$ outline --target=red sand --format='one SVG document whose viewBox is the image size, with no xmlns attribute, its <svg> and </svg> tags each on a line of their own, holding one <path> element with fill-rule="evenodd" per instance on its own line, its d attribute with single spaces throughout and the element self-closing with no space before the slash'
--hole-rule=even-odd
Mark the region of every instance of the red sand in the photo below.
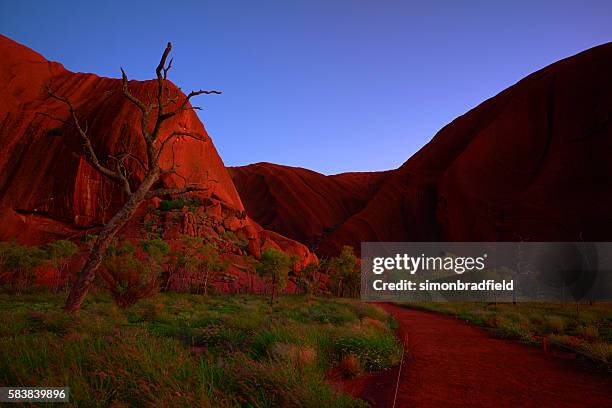
<svg viewBox="0 0 612 408">
<path fill-rule="evenodd" d="M 398 393 L 396 407 L 563 407 L 612 407 L 612 379 L 604 374 L 590 371 L 575 361 L 564 360 L 545 353 L 537 348 L 506 340 L 491 337 L 486 331 L 454 318 L 427 312 L 411 310 L 394 305 L 384 304 L 383 308 L 395 316 L 400 325 L 400 334 L 407 337 L 407 348 Z M 398 368 L 390 370 L 352 382 L 343 388 L 367 400 L 375 407 L 392 407 Z"/>
</svg>

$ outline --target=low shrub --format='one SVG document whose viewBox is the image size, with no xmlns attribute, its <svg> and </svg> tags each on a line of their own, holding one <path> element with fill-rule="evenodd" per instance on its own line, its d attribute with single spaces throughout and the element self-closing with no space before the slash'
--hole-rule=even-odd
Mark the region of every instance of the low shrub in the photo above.
<svg viewBox="0 0 612 408">
<path fill-rule="evenodd" d="M 522 324 L 508 319 L 499 319 L 497 327 L 499 330 L 501 335 L 504 337 L 515 339 L 527 342 L 533 341 L 533 338 L 529 329 L 529 328 Z"/>
<path fill-rule="evenodd" d="M 582 337 L 586 339 L 591 341 L 596 340 L 599 336 L 599 332 L 597 328 L 597 327 L 589 325 L 590 326 L 579 326 L 576 330 L 577 334 Z"/>
<path fill-rule="evenodd" d="M 138 256 L 137 249 L 128 241 L 121 241 L 109 247 L 103 259 L 103 266 L 100 270 L 100 274 L 108 289 L 119 306 L 126 307 L 133 305 L 139 300 L 150 296 L 159 290 L 161 277 L 163 271 L 160 264 L 165 254 L 168 250 L 168 245 L 163 241 L 157 240 L 141 241 L 140 246 L 144 252 L 143 256 Z"/>
<path fill-rule="evenodd" d="M 564 318 L 560 316 L 547 316 L 544 322 L 544 326 L 554 334 L 563 334 L 567 324 Z"/>
<path fill-rule="evenodd" d="M 60 274 L 66 265 L 66 260 L 77 252 L 77 246 L 69 241 L 62 240 L 58 240 L 41 247 L 33 246 L 21 245 L 14 241 L 6 241 L 0 242 L 0 283 L 10 284 L 19 292 L 34 285 L 35 279 L 34 268 L 45 264 L 57 269 Z"/>
<path fill-rule="evenodd" d="M 357 358 L 365 370 L 369 371 L 373 371 L 389 367 L 399 362 L 401 354 L 401 349 L 394 336 L 391 332 L 383 333 L 375 332 L 360 334 L 356 333 L 348 336 L 342 337 L 335 342 L 335 350 L 339 361 L 351 354 Z"/>
<path fill-rule="evenodd" d="M 612 363 L 612 344 L 608 343 L 600 342 L 595 342 L 588 344 L 584 345 L 587 352 L 596 359 L 608 364 Z"/>
</svg>

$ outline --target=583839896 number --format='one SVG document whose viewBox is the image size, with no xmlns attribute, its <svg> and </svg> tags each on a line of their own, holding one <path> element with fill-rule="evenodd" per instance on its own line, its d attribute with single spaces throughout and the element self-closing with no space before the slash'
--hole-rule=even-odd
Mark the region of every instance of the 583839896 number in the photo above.
<svg viewBox="0 0 612 408">
<path fill-rule="evenodd" d="M 13 402 L 19 403 L 24 402 L 69 402 L 69 387 L 0 387 L 0 402 L 8 403 Z"/>
</svg>

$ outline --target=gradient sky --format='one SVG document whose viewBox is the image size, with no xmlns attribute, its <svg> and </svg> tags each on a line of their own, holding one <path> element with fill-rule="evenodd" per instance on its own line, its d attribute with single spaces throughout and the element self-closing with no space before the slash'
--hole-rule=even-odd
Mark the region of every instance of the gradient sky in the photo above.
<svg viewBox="0 0 612 408">
<path fill-rule="evenodd" d="M 169 77 L 186 91 L 199 88 L 223 90 L 222 96 L 202 96 L 196 102 L 206 109 L 199 114 L 227 166 L 266 161 L 308 168 L 328 174 L 349 171 L 366 171 L 396 168 L 429 140 L 442 126 L 530 73 L 560 59 L 612 40 L 612 2 L 608 1 L 481 1 L 346 1 L 342 0 L 266 1 L 30 1 L 0 1 L 0 32 L 73 70 L 117 77 L 122 65 L 132 79 L 152 79 L 154 70 L 167 40 L 174 42 L 174 68 Z"/>
</svg>

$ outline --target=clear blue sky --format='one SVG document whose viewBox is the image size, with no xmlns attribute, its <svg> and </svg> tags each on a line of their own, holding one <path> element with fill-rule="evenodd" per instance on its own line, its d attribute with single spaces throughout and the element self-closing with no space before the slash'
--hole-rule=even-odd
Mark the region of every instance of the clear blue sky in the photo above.
<svg viewBox="0 0 612 408">
<path fill-rule="evenodd" d="M 205 109 L 200 115 L 227 166 L 266 161 L 304 167 L 329 174 L 346 171 L 382 170 L 399 166 L 448 122 L 539 68 L 593 46 L 612 40 L 612 1 L 578 1 L 375 1 L 345 0 L 264 1 L 24 1 L 0 1 L 0 32 L 61 63 L 69 69 L 116 77 L 122 65 L 133 79 L 150 79 L 165 43 L 169 40 L 174 44 L 175 67 L 170 78 L 185 90 L 205 88 L 222 90 L 225 94 L 198 99 Z"/>
</svg>

